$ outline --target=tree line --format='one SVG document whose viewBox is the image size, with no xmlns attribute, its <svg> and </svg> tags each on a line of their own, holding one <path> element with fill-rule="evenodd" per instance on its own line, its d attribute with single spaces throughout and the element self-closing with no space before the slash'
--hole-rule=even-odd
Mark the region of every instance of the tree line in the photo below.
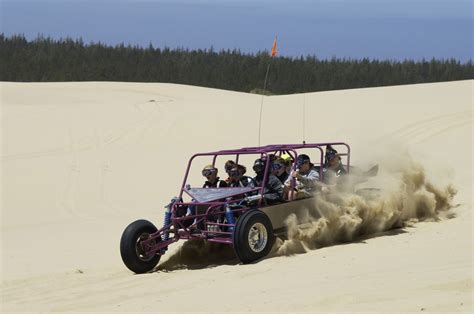
<svg viewBox="0 0 474 314">
<path fill-rule="evenodd" d="M 84 43 L 82 39 L 55 39 L 41 36 L 29 41 L 22 35 L 5 36 L 2 32 L 0 36 L 0 81 L 32 82 L 101 81 L 153 82 L 177 83 L 246 92 L 262 92 L 267 65 L 271 64 L 266 89 L 269 94 L 287 94 L 305 92 L 409 84 L 474 79 L 474 68 L 471 60 L 463 63 L 456 59 L 406 60 L 342 59 L 338 58 L 320 59 L 314 55 L 295 57 L 278 56 L 271 58 L 268 51 L 253 53 L 242 53 L 239 49 L 215 51 L 214 48 L 193 50 L 182 48 L 156 48 L 151 44 L 147 47 L 134 46 L 121 44 L 112 46 L 101 43 Z"/>
</svg>

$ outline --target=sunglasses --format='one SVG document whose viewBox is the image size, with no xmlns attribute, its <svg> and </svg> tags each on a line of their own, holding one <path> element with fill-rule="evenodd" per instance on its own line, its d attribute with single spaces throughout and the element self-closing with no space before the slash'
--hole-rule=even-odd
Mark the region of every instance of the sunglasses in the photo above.
<svg viewBox="0 0 474 314">
<path fill-rule="evenodd" d="M 202 175 L 206 177 L 211 175 L 212 174 L 216 172 L 216 169 L 205 169 L 202 171 Z"/>
</svg>

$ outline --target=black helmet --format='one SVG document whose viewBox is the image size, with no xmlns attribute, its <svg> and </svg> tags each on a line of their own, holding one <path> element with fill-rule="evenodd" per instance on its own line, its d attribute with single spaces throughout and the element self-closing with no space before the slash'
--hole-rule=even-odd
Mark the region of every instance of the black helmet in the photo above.
<svg viewBox="0 0 474 314">
<path fill-rule="evenodd" d="M 261 159 L 256 159 L 253 166 L 253 170 L 257 173 L 260 173 L 264 171 L 265 167 L 265 161 Z"/>
</svg>

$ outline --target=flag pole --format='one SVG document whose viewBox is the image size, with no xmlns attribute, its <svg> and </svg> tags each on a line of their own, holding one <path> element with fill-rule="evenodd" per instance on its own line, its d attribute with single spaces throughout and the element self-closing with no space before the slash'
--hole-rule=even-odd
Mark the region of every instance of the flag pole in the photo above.
<svg viewBox="0 0 474 314">
<path fill-rule="evenodd" d="M 306 108 L 306 95 L 307 94 L 303 93 L 303 105 L 302 116 L 302 120 L 303 138 L 303 144 L 306 144 L 305 130 L 305 126 Z"/>
<path fill-rule="evenodd" d="M 260 146 L 261 140 L 261 125 L 262 121 L 263 105 L 264 98 L 266 90 L 267 81 L 270 67 L 272 59 L 276 54 L 276 46 L 277 36 L 275 36 L 271 52 L 271 55 L 267 68 L 264 81 L 263 89 L 260 106 L 259 122 L 258 141 L 258 146 Z"/>
<path fill-rule="evenodd" d="M 258 146 L 260 146 L 261 134 L 262 112 L 263 114 L 263 104 L 266 88 L 267 79 L 271 63 L 271 58 L 270 60 L 267 67 L 265 78 L 264 82 L 263 89 L 260 106 L 259 123 L 258 142 Z"/>
</svg>

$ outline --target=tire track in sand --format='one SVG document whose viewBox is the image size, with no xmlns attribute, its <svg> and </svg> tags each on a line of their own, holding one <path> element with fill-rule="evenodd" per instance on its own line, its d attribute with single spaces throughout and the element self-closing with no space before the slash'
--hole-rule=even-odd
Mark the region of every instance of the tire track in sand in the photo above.
<svg viewBox="0 0 474 314">
<path fill-rule="evenodd" d="M 164 112 L 161 107 L 161 102 L 151 101 L 131 105 L 145 117 L 126 126 L 118 131 L 104 135 L 102 129 L 95 127 L 93 139 L 87 147 L 80 147 L 78 144 L 79 141 L 75 139 L 70 128 L 70 142 L 69 149 L 72 157 L 70 169 L 64 185 L 65 187 L 63 194 L 58 202 L 60 209 L 79 218 L 90 220 L 97 219 L 97 212 L 91 208 L 79 210 L 81 206 L 78 206 L 80 190 L 80 183 L 81 169 L 85 172 L 91 172 L 98 171 L 97 179 L 97 205 L 101 207 L 99 211 L 102 216 L 111 213 L 126 212 L 126 209 L 112 203 L 107 197 L 107 181 L 113 171 L 111 160 L 114 156 L 109 154 L 112 147 L 116 147 L 121 141 L 126 146 L 125 139 L 132 139 L 133 143 L 137 143 L 144 135 L 146 131 L 156 124 L 157 119 L 170 123 L 169 119 L 160 119 Z M 79 153 L 87 150 L 93 150 L 97 151 L 97 156 L 100 160 L 98 165 L 93 165 L 94 169 L 90 170 L 91 166 L 80 162 Z M 174 100 L 170 99 L 165 102 L 171 102 Z"/>
<path fill-rule="evenodd" d="M 143 112 L 143 118 L 126 126 L 126 127 L 110 132 L 103 137 L 104 146 L 110 146 L 119 142 L 135 132 L 141 134 L 145 134 L 145 131 L 151 128 L 156 117 L 160 110 L 160 105 L 163 103 L 170 103 L 175 101 L 172 98 L 159 101 L 154 101 L 154 109 L 150 111 L 145 111 L 140 107 L 151 102 L 150 101 L 138 103 L 131 105 L 138 111 Z M 2 155 L 0 158 L 2 162 L 15 161 L 15 160 L 26 159 L 41 158 L 74 153 L 71 149 L 71 145 L 67 145 L 65 146 L 61 146 L 49 149 L 30 152 Z M 84 137 L 75 140 L 76 144 L 75 148 L 75 152 L 83 152 L 92 150 L 97 147 L 90 137 Z M 166 117 L 163 121 L 167 122 L 168 124 L 172 122 Z"/>
<path fill-rule="evenodd" d="M 449 114 L 441 115 L 418 121 L 409 124 L 378 139 L 381 141 L 385 138 L 389 137 L 394 138 L 398 138 L 402 140 L 406 143 L 411 143 L 418 144 L 444 133 L 473 123 L 472 110 L 465 111 Z"/>
</svg>

